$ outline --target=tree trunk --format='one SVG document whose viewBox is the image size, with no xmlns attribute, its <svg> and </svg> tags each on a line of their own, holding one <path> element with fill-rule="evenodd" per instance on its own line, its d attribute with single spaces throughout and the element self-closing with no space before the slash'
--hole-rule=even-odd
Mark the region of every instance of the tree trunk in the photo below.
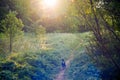
<svg viewBox="0 0 120 80">
<path fill-rule="evenodd" d="M 10 37 L 9 35 L 10 39 L 10 45 L 9 52 L 12 53 L 12 30 L 10 26 Z"/>
</svg>

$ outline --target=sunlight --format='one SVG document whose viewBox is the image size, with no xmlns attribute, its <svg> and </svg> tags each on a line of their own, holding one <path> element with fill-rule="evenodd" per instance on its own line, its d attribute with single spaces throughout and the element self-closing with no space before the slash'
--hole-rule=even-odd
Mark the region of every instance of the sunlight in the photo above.
<svg viewBox="0 0 120 80">
<path fill-rule="evenodd" d="M 43 0 L 43 5 L 47 7 L 55 7 L 57 3 L 57 0 Z"/>
</svg>

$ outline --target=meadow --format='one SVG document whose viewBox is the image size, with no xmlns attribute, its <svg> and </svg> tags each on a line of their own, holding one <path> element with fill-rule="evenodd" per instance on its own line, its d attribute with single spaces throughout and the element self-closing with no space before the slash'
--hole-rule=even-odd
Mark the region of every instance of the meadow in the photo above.
<svg viewBox="0 0 120 80">
<path fill-rule="evenodd" d="M 61 59 L 63 59 L 67 60 L 71 54 L 71 53 L 77 45 L 81 45 L 80 46 L 76 51 L 74 55 L 77 55 L 79 52 L 84 51 L 84 46 L 88 44 L 88 43 L 90 32 L 86 32 L 88 33 L 81 33 L 83 34 L 75 33 L 49 33 L 44 35 L 44 37 L 40 38 L 38 38 L 34 35 L 36 34 L 28 33 L 24 34 L 24 36 L 18 40 L 14 42 L 14 46 L 13 47 L 14 49 L 12 54 L 7 56 L 5 59 L 1 60 L 0 65 L 0 79 L 11 80 L 17 80 L 15 79 L 24 80 L 53 80 L 56 76 L 56 75 L 61 69 Z"/>
</svg>

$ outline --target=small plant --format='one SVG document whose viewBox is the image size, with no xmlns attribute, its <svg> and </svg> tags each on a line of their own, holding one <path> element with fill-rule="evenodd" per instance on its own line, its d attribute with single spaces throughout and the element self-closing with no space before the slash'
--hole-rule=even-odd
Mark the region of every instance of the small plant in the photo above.
<svg viewBox="0 0 120 80">
<path fill-rule="evenodd" d="M 14 43 L 15 39 L 17 39 L 17 38 L 22 32 L 23 24 L 21 20 L 16 17 L 16 12 L 12 12 L 10 11 L 8 15 L 7 14 L 6 18 L 1 21 L 0 26 L 1 26 L 3 30 L 3 35 L 5 36 L 4 39 L 5 37 L 8 41 L 7 45 L 9 45 L 9 52 L 11 53 L 13 50 L 13 41 Z"/>
</svg>

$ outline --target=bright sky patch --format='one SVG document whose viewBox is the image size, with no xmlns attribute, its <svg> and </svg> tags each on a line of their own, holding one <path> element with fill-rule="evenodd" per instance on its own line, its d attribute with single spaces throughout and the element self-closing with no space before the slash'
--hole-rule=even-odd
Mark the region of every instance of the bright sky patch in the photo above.
<svg viewBox="0 0 120 80">
<path fill-rule="evenodd" d="M 43 5 L 47 7 L 55 7 L 57 3 L 57 0 L 43 0 Z"/>
</svg>

